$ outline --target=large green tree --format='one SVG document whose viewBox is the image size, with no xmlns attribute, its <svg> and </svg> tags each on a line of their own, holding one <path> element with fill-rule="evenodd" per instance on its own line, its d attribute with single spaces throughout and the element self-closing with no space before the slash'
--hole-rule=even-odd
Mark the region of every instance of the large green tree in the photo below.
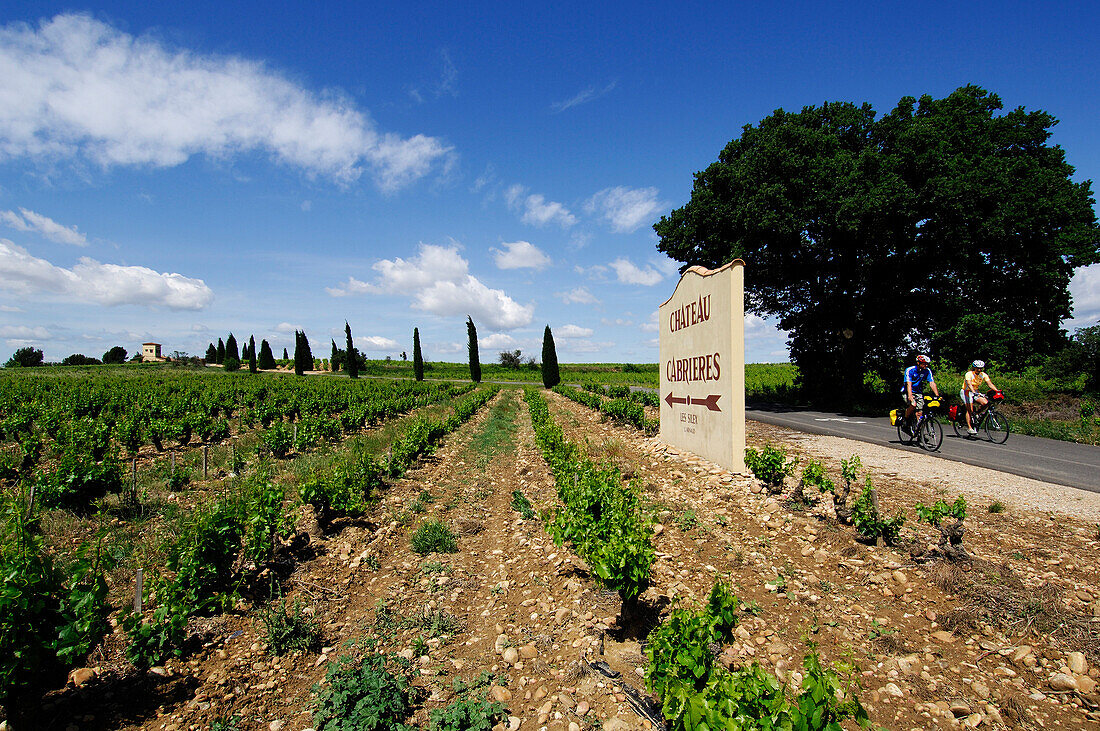
<svg viewBox="0 0 1100 731">
<path fill-rule="evenodd" d="M 414 327 L 413 340 L 413 364 L 415 380 L 422 381 L 424 377 L 424 366 L 419 335 L 418 328 Z"/>
<path fill-rule="evenodd" d="M 777 317 L 779 326 L 789 332 L 791 353 L 807 395 L 847 400 L 863 387 L 865 371 L 874 370 L 890 382 L 900 381 L 900 366 L 914 351 L 947 346 L 966 316 L 981 313 L 996 319 L 1000 326 L 983 340 L 1012 366 L 1033 354 L 1050 353 L 1066 341 L 1058 324 L 1070 314 L 1069 280 L 1075 268 L 1100 261 L 1100 239 L 1089 181 L 1074 183 L 1063 149 L 1047 144 L 1055 120 L 1048 112 L 1017 109 L 1001 114 L 1001 99 L 976 86 L 966 86 L 941 99 L 904 97 L 893 111 L 879 119 L 870 105 L 832 102 L 793 113 L 778 110 L 755 126 L 748 124 L 707 169 L 696 174 L 691 200 L 656 223 L 660 250 L 684 264 L 714 268 L 739 257 L 746 262 L 746 298 L 749 311 Z"/>
<path fill-rule="evenodd" d="M 468 316 L 467 324 L 468 336 L 468 342 L 469 364 L 471 376 L 471 380 L 475 383 L 480 383 L 482 379 L 482 371 L 479 356 L 479 351 L 476 328 L 472 320 L 472 316 Z"/>
<path fill-rule="evenodd" d="M 549 325 L 546 325 L 544 332 L 544 337 L 542 349 L 542 357 L 541 372 L 543 383 L 546 388 L 552 388 L 560 383 L 560 374 L 555 342 Z"/>
<path fill-rule="evenodd" d="M 269 343 L 263 338 L 258 355 L 258 368 L 265 370 L 271 370 L 276 368 L 276 364 Z"/>
<path fill-rule="evenodd" d="M 28 346 L 17 349 L 5 364 L 5 368 L 16 367 L 29 367 L 42 366 L 44 359 L 44 354 L 42 350 Z"/>
<path fill-rule="evenodd" d="M 103 354 L 102 362 L 105 364 L 122 364 L 126 362 L 127 352 L 124 347 L 115 345 Z"/>
<path fill-rule="evenodd" d="M 354 379 L 358 379 L 358 353 L 354 345 L 350 326 L 346 320 L 345 325 L 345 333 L 346 337 L 345 350 L 346 368 L 349 378 Z"/>
</svg>

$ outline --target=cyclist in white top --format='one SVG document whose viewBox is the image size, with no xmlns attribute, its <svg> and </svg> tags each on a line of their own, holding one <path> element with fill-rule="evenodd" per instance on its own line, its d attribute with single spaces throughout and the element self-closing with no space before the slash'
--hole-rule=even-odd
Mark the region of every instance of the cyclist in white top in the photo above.
<svg viewBox="0 0 1100 731">
<path fill-rule="evenodd" d="M 965 374 L 963 387 L 960 391 L 960 398 L 966 408 L 967 433 L 971 435 L 977 434 L 977 430 L 971 425 L 975 410 L 974 403 L 979 404 L 983 409 L 989 403 L 984 394 L 979 390 L 983 383 L 988 385 L 991 390 L 999 390 L 994 385 L 985 371 L 985 362 L 981 360 L 974 360 L 971 365 L 971 369 Z"/>
</svg>

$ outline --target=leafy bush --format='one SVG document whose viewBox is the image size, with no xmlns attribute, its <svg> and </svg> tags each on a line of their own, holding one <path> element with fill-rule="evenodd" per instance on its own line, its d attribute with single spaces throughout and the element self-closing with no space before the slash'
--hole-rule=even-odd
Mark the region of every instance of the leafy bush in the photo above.
<svg viewBox="0 0 1100 731">
<path fill-rule="evenodd" d="M 458 551 L 456 536 L 446 524 L 437 519 L 430 519 L 421 524 L 411 539 L 411 547 L 417 553 L 422 555 L 435 552 L 442 553 L 453 553 Z"/>
<path fill-rule="evenodd" d="M 318 731 L 413 731 L 414 727 L 403 722 L 411 713 L 411 691 L 409 683 L 403 672 L 409 665 L 400 658 L 371 654 L 358 660 L 345 656 L 330 667 L 326 674 L 326 685 L 313 687 L 318 696 L 314 722 Z M 396 666 L 400 672 L 392 672 L 390 666 Z"/>
<path fill-rule="evenodd" d="M 549 515 L 548 530 L 557 545 L 568 541 L 605 586 L 619 592 L 624 601 L 632 601 L 647 588 L 655 551 L 651 541 L 652 529 L 649 521 L 640 511 L 637 485 L 625 484 L 618 469 L 609 465 L 598 465 L 583 456 L 576 445 L 566 440 L 560 427 L 553 423 L 544 399 L 536 390 L 527 390 L 526 397 L 538 443 L 554 474 L 559 496 L 564 504 Z"/>
<path fill-rule="evenodd" d="M 964 560 L 968 557 L 965 550 L 961 544 L 965 530 L 963 523 L 967 513 L 967 505 L 964 497 L 960 494 L 954 503 L 950 504 L 940 500 L 930 507 L 918 502 L 915 508 L 919 522 L 926 522 L 940 531 L 939 548 L 948 559 L 955 560 Z M 945 518 L 954 518 L 954 523 L 945 524 Z"/>
<path fill-rule="evenodd" d="M 270 450 L 273 456 L 279 459 L 284 458 L 290 451 L 293 445 L 293 438 L 291 432 L 283 422 L 280 421 L 273 424 L 271 427 L 264 431 L 261 438 Z"/>
<path fill-rule="evenodd" d="M 519 489 L 513 491 L 511 505 L 511 507 L 522 515 L 524 519 L 529 520 L 535 518 L 536 514 L 530 501 Z"/>
<path fill-rule="evenodd" d="M 745 464 L 766 487 L 771 492 L 781 492 L 785 478 L 793 474 L 798 462 L 796 458 L 791 458 L 788 462 L 786 449 L 776 448 L 766 443 L 762 450 L 758 451 L 752 448 L 745 448 Z"/>
<path fill-rule="evenodd" d="M 292 525 L 290 516 L 284 504 L 285 497 L 283 488 L 271 480 L 267 473 L 262 473 L 246 483 L 242 495 L 243 544 L 245 557 L 257 563 L 267 560 L 273 555 L 276 537 L 285 538 L 289 533 Z"/>
<path fill-rule="evenodd" d="M 646 674 L 647 688 L 661 698 L 663 716 L 670 721 L 674 729 L 733 728 L 745 731 L 752 729 L 796 729 L 808 731 L 840 731 L 840 721 L 852 718 L 862 727 L 870 726 L 867 714 L 854 694 L 857 668 L 842 666 L 837 670 L 823 668 L 814 647 L 803 663 L 805 673 L 800 694 L 789 693 L 776 679 L 757 664 L 728 670 L 716 661 L 718 654 L 713 648 L 731 640 L 736 621 L 736 597 L 720 582 L 712 590 L 707 606 L 701 609 L 674 607 L 666 621 L 650 633 L 645 651 L 649 662 Z"/>
<path fill-rule="evenodd" d="M 170 470 L 165 482 L 166 489 L 174 492 L 181 490 L 191 482 L 193 473 L 190 468 L 183 466 L 179 466 L 174 470 Z"/>
<path fill-rule="evenodd" d="M 490 731 L 496 722 L 505 720 L 507 714 L 504 704 L 488 700 L 485 690 L 493 681 L 493 675 L 483 671 L 479 678 L 468 685 L 460 679 L 455 679 L 452 687 L 458 698 L 443 709 L 431 710 L 428 731 Z"/>
<path fill-rule="evenodd" d="M 279 601 L 266 608 L 261 615 L 261 621 L 264 625 L 266 642 L 270 654 L 281 656 L 293 650 L 315 651 L 320 648 L 322 637 L 320 625 L 304 613 L 300 601 L 295 599 L 292 611 L 287 611 L 286 597 L 281 597 Z"/>
<path fill-rule="evenodd" d="M 867 478 L 864 489 L 860 496 L 852 505 L 852 516 L 855 527 L 861 536 L 869 540 L 877 541 L 880 536 L 887 545 L 895 545 L 905 520 L 904 514 L 900 511 L 892 518 L 885 518 L 878 512 L 877 499 L 871 480 Z"/>
<path fill-rule="evenodd" d="M 57 570 L 47 553 L 35 518 L 26 516 L 24 502 L 15 495 L 0 495 L 0 574 L 3 578 L 0 588 L 0 704 L 17 690 L 35 684 L 44 670 L 70 665 L 84 658 L 106 631 L 107 589 L 99 551 L 85 544 L 78 549 L 78 558 L 66 572 Z"/>
</svg>

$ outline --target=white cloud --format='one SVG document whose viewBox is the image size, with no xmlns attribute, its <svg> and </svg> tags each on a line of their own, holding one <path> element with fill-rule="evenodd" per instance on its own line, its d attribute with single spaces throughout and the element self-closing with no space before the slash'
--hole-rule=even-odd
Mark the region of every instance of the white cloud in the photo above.
<svg viewBox="0 0 1100 731">
<path fill-rule="evenodd" d="M 1083 327 L 1095 324 L 1100 320 L 1100 263 L 1076 270 L 1072 278 L 1069 287 L 1073 302 L 1073 316 L 1066 324 L 1070 330 L 1077 327 Z"/>
<path fill-rule="evenodd" d="M 276 325 L 273 329 L 274 332 L 283 334 L 296 332 L 303 329 L 301 327 L 284 321 Z"/>
<path fill-rule="evenodd" d="M 86 246 L 88 242 L 85 235 L 76 230 L 76 226 L 66 227 L 45 216 L 21 207 L 18 213 L 11 211 L 0 211 L 0 221 L 17 230 L 27 232 L 37 232 L 51 241 L 78 246 Z"/>
<path fill-rule="evenodd" d="M 599 304 L 600 300 L 598 299 L 584 287 L 578 287 L 566 292 L 561 292 L 556 294 L 566 304 Z"/>
<path fill-rule="evenodd" d="M 644 270 L 625 258 L 621 257 L 613 261 L 609 265 L 615 272 L 620 283 L 648 286 L 656 285 L 664 279 L 664 275 L 653 266 L 648 264 Z"/>
<path fill-rule="evenodd" d="M 369 165 L 380 188 L 391 191 L 425 175 L 435 162 L 449 158 L 452 150 L 438 139 L 418 134 L 408 138 L 378 131 L 367 113 L 356 108 L 351 100 L 337 92 L 314 93 L 260 62 L 238 57 L 196 53 L 171 47 L 152 37 L 134 37 L 85 14 L 63 14 L 42 22 L 38 28 L 15 22 L 0 31 L 0 158 L 27 157 L 45 159 L 84 157 L 104 167 L 142 165 L 173 167 L 200 153 L 218 158 L 264 151 L 282 163 L 345 183 L 358 179 Z"/>
<path fill-rule="evenodd" d="M 0 312 L 18 313 L 24 311 L 23 309 L 16 306 L 8 305 L 0 305 Z"/>
<path fill-rule="evenodd" d="M 390 338 L 379 336 L 370 336 L 363 338 L 355 337 L 355 347 L 362 350 L 374 352 L 385 351 L 393 351 L 400 350 L 400 346 L 398 342 Z"/>
<path fill-rule="evenodd" d="M 601 265 L 594 265 L 587 267 L 576 265 L 573 269 L 579 274 L 595 281 L 606 281 L 610 270 L 607 266 Z"/>
<path fill-rule="evenodd" d="M 656 332 L 659 330 L 658 319 L 658 312 L 655 310 L 651 315 L 646 323 L 640 324 L 640 330 L 648 332 Z"/>
<path fill-rule="evenodd" d="M 586 328 L 572 324 L 568 324 L 557 329 L 554 336 L 566 339 L 587 338 L 592 336 L 595 332 L 590 328 Z"/>
<path fill-rule="evenodd" d="M 551 264 L 551 259 L 537 247 L 526 241 L 518 241 L 510 243 L 503 243 L 505 250 L 493 249 L 496 266 L 501 269 L 510 269 L 529 268 L 540 270 Z"/>
<path fill-rule="evenodd" d="M 520 305 L 501 290 L 489 288 L 481 281 L 468 273 L 468 263 L 458 252 L 458 246 L 448 247 L 421 243 L 417 256 L 407 259 L 380 260 L 371 267 L 379 274 L 374 284 L 350 277 L 342 284 L 325 290 L 331 295 L 337 297 L 359 294 L 390 294 L 412 297 L 414 308 L 445 317 L 468 315 L 496 330 L 509 330 L 529 324 L 533 316 L 534 306 Z"/>
<path fill-rule="evenodd" d="M 621 186 L 600 190 L 586 202 L 585 209 L 588 213 L 597 214 L 608 223 L 612 230 L 619 233 L 630 233 L 642 226 L 655 220 L 657 213 L 668 207 L 667 203 L 658 200 L 658 190 L 652 187 L 637 189 L 632 189 Z"/>
<path fill-rule="evenodd" d="M 524 186 L 516 184 L 509 187 L 505 192 L 505 199 L 511 209 L 521 214 L 521 222 L 540 227 L 553 223 L 564 229 L 571 227 L 578 221 L 561 202 L 548 201 L 540 194 L 529 194 Z"/>
<path fill-rule="evenodd" d="M 110 306 L 128 304 L 192 310 L 204 309 L 213 299 L 213 291 L 200 279 L 192 279 L 176 273 L 161 273 L 145 267 L 105 264 L 83 256 L 72 269 L 58 267 L 45 260 L 33 256 L 26 250 L 5 239 L 0 239 L 0 288 L 21 295 L 51 293 L 63 299 Z"/>
<path fill-rule="evenodd" d="M 483 338 L 479 337 L 479 347 L 486 348 L 498 348 L 514 346 L 518 341 L 511 336 L 505 333 L 495 333 Z"/>
<path fill-rule="evenodd" d="M 553 112 L 558 113 L 594 100 L 599 98 L 613 90 L 617 86 L 617 81 L 613 81 L 601 89 L 594 86 L 591 86 L 583 90 L 570 99 L 564 101 L 552 103 L 550 108 Z"/>
<path fill-rule="evenodd" d="M 50 333 L 46 328 L 40 327 L 31 327 L 18 325 L 16 326 L 0 326 L 0 338 L 10 339 L 33 340 L 45 340 L 51 337 Z"/>
<path fill-rule="evenodd" d="M 601 324 L 624 327 L 631 327 L 635 326 L 635 322 L 632 320 L 621 318 L 601 318 Z"/>
</svg>

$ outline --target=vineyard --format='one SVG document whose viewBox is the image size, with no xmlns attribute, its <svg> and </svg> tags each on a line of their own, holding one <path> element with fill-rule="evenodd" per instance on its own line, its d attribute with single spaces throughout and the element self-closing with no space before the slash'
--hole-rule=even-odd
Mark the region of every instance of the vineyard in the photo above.
<svg viewBox="0 0 1100 731">
<path fill-rule="evenodd" d="M 1097 721 L 1095 682 L 1100 655 L 1098 529 L 1073 518 L 1020 515 L 983 497 L 872 470 L 870 453 L 835 458 L 810 452 L 787 432 L 752 424 L 747 460 L 756 478 L 742 478 L 655 442 L 658 401 L 614 379 L 546 390 L 433 382 L 186 372 L 89 371 L 0 374 L 0 418 L 4 524 L 0 556 L 5 579 L 0 601 L 0 695 L 8 728 L 196 729 L 398 729 L 765 728 L 808 729 L 1058 725 L 1081 728 Z"/>
</svg>

